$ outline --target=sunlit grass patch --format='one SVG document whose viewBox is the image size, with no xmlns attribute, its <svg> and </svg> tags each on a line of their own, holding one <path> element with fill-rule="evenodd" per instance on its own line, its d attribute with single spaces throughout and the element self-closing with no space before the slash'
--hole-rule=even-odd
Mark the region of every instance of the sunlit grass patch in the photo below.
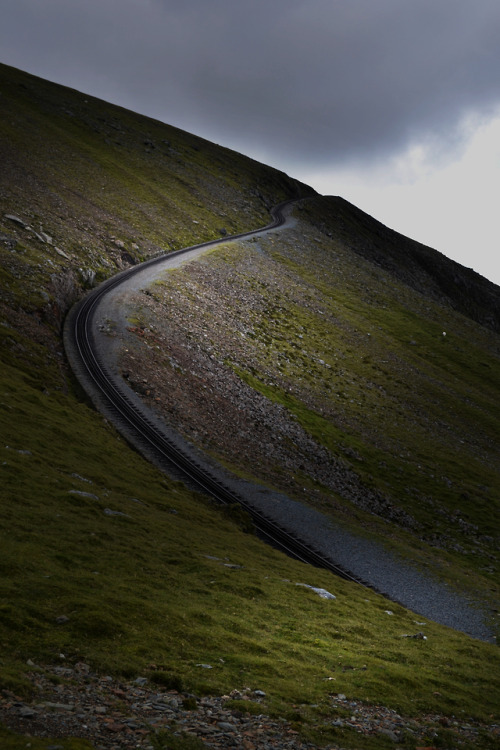
<svg viewBox="0 0 500 750">
<path fill-rule="evenodd" d="M 170 685 L 179 679 L 188 691 L 223 692 L 249 684 L 268 693 L 267 710 L 279 711 L 296 702 L 325 705 L 331 690 L 419 712 L 431 705 L 447 710 L 459 702 L 481 715 L 493 711 L 496 649 L 430 623 L 426 626 L 427 642 L 402 638 L 417 629 L 414 616 L 398 606 L 388 617 L 386 601 L 367 591 L 318 570 L 291 561 L 241 531 L 215 509 L 163 477 L 127 448 L 96 414 L 74 404 L 80 419 L 69 422 L 71 397 L 34 397 L 30 419 L 9 435 L 8 423 L 2 423 L 9 447 L 2 450 L 2 512 L 11 532 L 1 550 L 1 568 L 4 573 L 0 633 L 8 648 L 1 669 L 5 686 L 22 683 L 22 663 L 29 659 L 47 664 L 64 652 L 68 660 L 84 660 L 103 671 L 128 675 L 164 673 Z M 10 371 L 1 381 L 2 394 L 9 392 L 13 417 L 34 392 Z M 324 601 L 295 582 L 325 587 L 337 596 L 336 601 Z M 477 696 L 479 675 L 491 698 Z M 62 431 L 67 450 L 57 448 L 57 432 Z M 106 507 L 123 512 L 125 516 L 105 515 Z M 432 697 L 436 684 L 441 685 L 442 698 Z M 53 447 L 41 459 L 42 445 Z M 12 481 L 16 473 L 23 477 L 20 484 Z M 149 664 L 162 665 L 149 672 Z"/>
</svg>

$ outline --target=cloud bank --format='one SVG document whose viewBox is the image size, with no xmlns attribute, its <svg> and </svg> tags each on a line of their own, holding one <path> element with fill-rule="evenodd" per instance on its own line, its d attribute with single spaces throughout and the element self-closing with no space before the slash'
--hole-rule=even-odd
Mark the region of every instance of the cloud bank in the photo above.
<svg viewBox="0 0 500 750">
<path fill-rule="evenodd" d="M 0 36 L 1 61 L 163 120 L 273 163 L 316 168 L 385 159 L 408 149 L 414 143 L 423 143 L 434 158 L 445 158 L 461 147 L 472 118 L 488 117 L 500 104 L 500 5 L 497 0 L 331 0 L 261 0 L 238 2 L 230 0 L 27 0 L 4 0 Z"/>
</svg>

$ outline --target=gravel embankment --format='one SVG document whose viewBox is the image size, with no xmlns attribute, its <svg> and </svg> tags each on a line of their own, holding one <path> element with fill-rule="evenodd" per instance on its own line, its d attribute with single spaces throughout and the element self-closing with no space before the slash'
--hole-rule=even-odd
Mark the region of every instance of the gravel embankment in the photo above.
<svg viewBox="0 0 500 750">
<path fill-rule="evenodd" d="M 313 545 L 356 577 L 367 582 L 374 588 L 418 614 L 482 640 L 494 641 L 493 635 L 485 622 L 485 613 L 481 607 L 464 596 L 451 590 L 448 586 L 387 551 L 379 544 L 346 531 L 318 512 L 286 496 L 229 476 L 211 462 L 210 469 L 222 477 L 250 502 L 285 527 Z M 123 386 L 123 349 L 129 346 L 133 352 L 135 335 L 130 330 L 131 298 L 154 281 L 158 274 L 196 256 L 197 251 L 193 251 L 188 258 L 165 259 L 165 263 L 136 276 L 126 284 L 109 294 L 99 307 L 97 319 L 101 326 L 97 343 L 110 368 Z M 199 463 L 207 459 L 198 453 L 193 446 L 172 429 L 162 423 L 167 434 L 185 450 L 196 456 Z M 130 396 L 148 412 L 150 419 L 158 421 L 156 414 L 130 389 Z M 170 424 L 176 425 L 176 416 L 174 407 Z M 237 410 L 237 402 L 227 405 Z M 164 375 L 158 376 L 158 388 Z M 187 383 L 188 377 L 183 377 L 183 383 Z"/>
<path fill-rule="evenodd" d="M 370 584 L 373 588 L 420 615 L 482 640 L 495 642 L 491 631 L 485 623 L 485 614 L 481 607 L 430 575 L 387 551 L 381 545 L 363 537 L 355 535 L 335 524 L 320 513 L 283 495 L 257 488 L 248 483 L 241 483 L 241 493 L 251 500 L 254 505 L 264 511 L 281 525 L 289 529 L 320 550 L 324 555 L 350 572 L 356 577 Z"/>
</svg>

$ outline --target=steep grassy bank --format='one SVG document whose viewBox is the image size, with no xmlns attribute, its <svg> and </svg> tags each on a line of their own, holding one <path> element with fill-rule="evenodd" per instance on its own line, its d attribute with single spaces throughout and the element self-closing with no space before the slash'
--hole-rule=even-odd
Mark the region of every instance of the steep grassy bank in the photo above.
<svg viewBox="0 0 500 750">
<path fill-rule="evenodd" d="M 290 719 L 299 730 L 321 744 L 330 741 L 345 747 L 387 747 L 392 743 L 384 734 L 365 738 L 338 721 L 347 717 L 335 697 L 342 694 L 370 705 L 386 705 L 429 724 L 429 743 L 449 743 L 454 722 L 482 722 L 475 745 L 489 747 L 494 741 L 488 727 L 498 719 L 498 649 L 421 619 L 368 591 L 285 558 L 246 533 L 232 517 L 156 471 L 132 451 L 88 404 L 65 365 L 59 326 L 67 306 L 96 278 L 160 249 L 267 222 L 265 207 L 297 192 L 297 185 L 281 174 L 149 120 L 3 67 L 0 71 L 2 168 L 0 179 L 1 314 L 0 319 L 0 498 L 2 519 L 0 553 L 0 687 L 4 701 L 28 697 L 27 660 L 41 666 L 86 662 L 97 672 L 132 679 L 141 674 L 157 685 L 174 685 L 197 695 L 223 693 L 246 687 L 263 690 L 267 696 L 253 709 Z M 174 304 L 180 315 L 192 315 L 183 340 L 194 349 L 200 324 L 205 325 L 199 275 L 219 273 L 209 313 L 226 304 L 219 292 L 231 284 L 258 289 L 261 308 L 247 310 L 255 336 L 237 334 L 238 358 L 233 344 L 226 370 L 232 377 L 237 367 L 255 388 L 267 389 L 265 408 L 280 400 L 298 413 L 307 433 L 356 465 L 371 461 L 368 438 L 349 411 L 339 413 L 339 446 L 331 448 L 331 419 L 321 422 L 324 377 L 322 341 L 331 344 L 329 300 L 323 248 L 291 241 L 285 246 L 276 237 L 252 255 L 223 251 L 173 278 L 190 282 Z M 352 287 L 337 318 L 336 352 L 343 362 L 336 391 L 349 389 L 361 366 L 356 355 L 359 299 L 366 293 L 393 298 L 375 273 L 369 292 Z M 480 429 L 468 442 L 477 448 L 479 465 L 487 467 L 487 419 L 481 416 Z M 486 332 L 474 325 L 471 341 L 491 368 L 496 367 Z M 469 399 L 496 418 L 488 387 L 483 396 L 473 374 Z M 308 365 L 278 355 L 284 345 L 299 338 Z M 305 473 L 312 497 L 331 504 L 332 492 Z M 368 516 L 351 514 L 349 502 L 335 496 L 350 523 L 366 523 Z M 209 328 L 217 354 L 229 335 L 226 328 Z M 338 597 L 325 601 L 296 582 L 323 587 Z M 0 728 L 4 747 L 26 747 L 26 737 L 10 737 Z M 393 434 L 382 431 L 380 451 L 393 447 Z M 401 324 L 400 315 L 387 306 L 377 313 Z M 360 269 L 353 263 L 342 268 L 356 280 Z M 424 629 L 427 640 L 404 637 Z M 409 733 L 402 746 L 415 747 L 416 741 Z M 46 747 L 49 741 L 32 740 L 32 747 Z M 449 731 L 438 721 L 451 716 Z M 236 315 L 230 294 L 227 314 Z M 390 394 L 394 378 L 387 376 L 386 389 Z M 391 455 L 395 473 L 402 463 Z M 444 372 L 448 359 L 436 360 Z M 289 481 L 286 462 L 280 473 Z M 255 352 L 244 354 L 253 340 Z M 77 746 L 57 739 L 66 748 Z"/>
<path fill-rule="evenodd" d="M 246 687 L 263 690 L 268 696 L 259 710 L 290 718 L 307 736 L 349 744 L 352 731 L 335 729 L 331 723 L 344 715 L 330 696 L 340 693 L 373 704 L 386 705 L 411 716 L 433 713 L 489 722 L 496 715 L 498 690 L 498 649 L 421 619 L 371 592 L 285 558 L 243 532 L 223 513 L 159 474 L 132 452 L 94 412 L 70 395 L 43 393 L 21 372 L 4 367 L 0 386 L 3 445 L 1 451 L 3 536 L 1 549 L 2 601 L 0 608 L 0 687 L 25 697 L 28 686 L 22 677 L 28 660 L 40 664 L 88 662 L 97 671 L 134 678 L 139 675 L 201 695 L 221 694 Z M 327 602 L 295 583 L 324 587 L 338 598 Z M 426 641 L 403 637 L 424 630 Z M 385 746 L 382 737 L 365 746 Z"/>
</svg>

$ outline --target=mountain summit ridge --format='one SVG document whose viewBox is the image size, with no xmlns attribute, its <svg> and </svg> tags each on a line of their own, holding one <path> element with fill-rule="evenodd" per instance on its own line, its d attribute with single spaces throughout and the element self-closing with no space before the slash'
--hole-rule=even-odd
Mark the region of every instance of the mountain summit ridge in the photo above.
<svg viewBox="0 0 500 750">
<path fill-rule="evenodd" d="M 354 252 L 389 272 L 396 278 L 416 290 L 442 303 L 449 304 L 457 311 L 496 331 L 500 332 L 500 295 L 498 286 L 472 269 L 464 266 L 436 250 L 392 230 L 341 197 L 327 197 L 322 205 L 318 204 L 313 222 L 321 231 L 332 237 L 334 232 L 339 238 L 343 237 Z"/>
</svg>

